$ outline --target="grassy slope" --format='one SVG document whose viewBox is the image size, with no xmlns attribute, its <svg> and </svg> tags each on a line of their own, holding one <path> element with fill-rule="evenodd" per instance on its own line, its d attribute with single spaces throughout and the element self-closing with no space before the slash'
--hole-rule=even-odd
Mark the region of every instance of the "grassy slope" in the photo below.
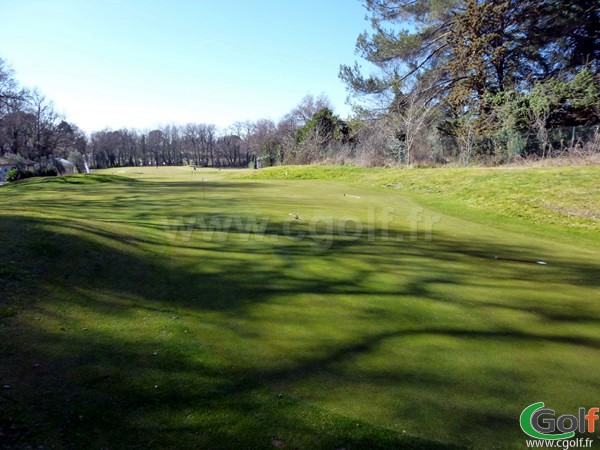
<svg viewBox="0 0 600 450">
<path fill-rule="evenodd" d="M 333 180 L 387 187 L 410 193 L 431 195 L 439 200 L 438 204 L 447 205 L 448 201 L 461 205 L 493 212 L 499 215 L 521 219 L 540 225 L 551 224 L 565 225 L 572 230 L 600 230 L 600 170 L 597 166 L 537 168 L 533 169 L 511 168 L 483 168 L 417 169 L 413 170 L 399 169 L 368 169 L 351 166 L 326 167 L 318 166 L 288 166 L 265 169 L 244 174 L 243 178 L 266 179 L 310 179 Z"/>
<path fill-rule="evenodd" d="M 568 206 L 579 213 L 585 205 L 598 212 L 595 169 L 477 170 L 417 171 L 311 168 L 284 168 L 241 175 L 272 180 L 236 179 L 224 171 L 191 172 L 184 168 L 110 170 L 107 175 L 29 181 L 0 188 L 0 232 L 5 243 L 0 250 L 0 272 L 5 288 L 0 294 L 0 383 L 11 387 L 0 391 L 0 426 L 6 442 L 64 447 L 271 447 L 281 441 L 289 448 L 366 448 L 463 446 L 514 448 L 524 443 L 516 422 L 522 408 L 540 399 L 561 413 L 572 413 L 580 406 L 593 406 L 600 360 L 598 277 L 600 249 L 593 220 L 556 212 L 549 225 L 540 224 L 547 210 L 519 207 L 518 200 L 557 205 L 562 191 L 579 190 L 583 193 Z M 228 216 L 270 218 L 264 240 L 243 232 L 215 233 L 201 229 L 200 222 Z M 188 240 L 164 230 L 165 218 L 174 223 L 179 215 L 198 224 Z M 358 240 L 338 235 L 329 228 L 350 217 L 366 225 Z M 544 186 L 544 177 L 556 179 L 542 196 L 538 190 L 506 187 L 506 176 L 528 186 Z M 496 261 L 493 255 L 550 261 L 548 266 Z M 285 235 L 285 230 L 309 233 L 302 241 Z M 415 229 L 409 217 L 417 211 L 425 218 Z M 386 238 L 383 219 L 386 207 L 392 218 Z M 399 183 L 403 190 L 371 187 Z M 426 194 L 435 185 L 445 196 Z M 295 222 L 288 213 L 298 213 L 304 220 Z M 475 187 L 495 187 L 480 194 Z M 435 222 L 429 240 L 427 224 Z"/>
</svg>

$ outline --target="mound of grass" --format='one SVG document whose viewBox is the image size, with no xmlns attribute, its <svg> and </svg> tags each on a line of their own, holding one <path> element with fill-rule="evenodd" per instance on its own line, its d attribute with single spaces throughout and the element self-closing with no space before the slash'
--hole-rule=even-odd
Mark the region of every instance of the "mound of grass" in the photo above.
<svg viewBox="0 0 600 450">
<path fill-rule="evenodd" d="M 600 231 L 600 166 L 531 168 L 488 168 L 400 169 L 361 168 L 350 166 L 285 166 L 264 169 L 240 175 L 249 179 L 330 180 L 396 189 L 402 192 L 421 194 L 433 197 L 436 204 L 451 202 L 473 208 L 492 212 L 496 215 L 522 219 L 537 224 L 556 224 L 576 230 L 591 231 Z"/>
</svg>

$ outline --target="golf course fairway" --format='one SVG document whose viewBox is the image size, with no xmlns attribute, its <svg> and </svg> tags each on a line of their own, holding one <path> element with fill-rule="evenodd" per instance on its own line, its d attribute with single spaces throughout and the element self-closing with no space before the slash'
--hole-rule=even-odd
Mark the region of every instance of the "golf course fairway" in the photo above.
<svg viewBox="0 0 600 450">
<path fill-rule="evenodd" d="M 106 169 L 89 175 L 31 179 L 0 187 L 0 448 L 286 448 L 290 449 L 419 448 L 526 448 L 527 435 L 519 427 L 519 415 L 529 405 L 541 401 L 558 414 L 577 414 L 578 408 L 600 407 L 600 304 L 599 171 L 597 167 L 528 169 L 379 169 L 298 167 L 252 170 L 194 169 L 187 167 Z"/>
</svg>

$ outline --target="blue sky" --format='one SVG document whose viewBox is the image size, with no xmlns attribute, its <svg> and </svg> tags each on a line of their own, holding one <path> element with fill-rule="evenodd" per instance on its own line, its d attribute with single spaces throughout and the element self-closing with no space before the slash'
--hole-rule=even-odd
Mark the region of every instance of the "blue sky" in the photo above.
<svg viewBox="0 0 600 450">
<path fill-rule="evenodd" d="M 3 18 L 0 30 L 0 55 L 15 69 L 17 79 L 25 86 L 39 88 L 67 118 L 88 132 L 104 128 L 134 127 L 146 128 L 169 123 L 206 122 L 223 127 L 239 120 L 278 119 L 296 105 L 304 95 L 327 93 L 337 113 L 345 116 L 350 112 L 345 100 L 347 91 L 337 76 L 340 64 L 351 64 L 355 61 L 354 46 L 358 34 L 368 28 L 361 0 L 253 0 L 143 1 L 139 0 L 65 1 L 0 0 L 0 13 Z"/>
</svg>

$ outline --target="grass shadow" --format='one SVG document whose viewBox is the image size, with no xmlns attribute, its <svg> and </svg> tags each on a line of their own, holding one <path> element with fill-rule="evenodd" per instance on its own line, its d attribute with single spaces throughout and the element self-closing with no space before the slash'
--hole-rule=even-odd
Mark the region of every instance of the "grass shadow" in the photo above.
<svg viewBox="0 0 600 450">
<path fill-rule="evenodd" d="M 512 438 L 517 435 L 515 408 L 500 412 L 492 405 L 505 401 L 526 401 L 544 376 L 519 371 L 520 381 L 494 357 L 492 352 L 530 352 L 552 346 L 594 355 L 600 347 L 599 334 L 577 326 L 597 325 L 599 310 L 592 302 L 568 303 L 535 297 L 535 291 L 550 284 L 588 290 L 598 289 L 597 266 L 567 259 L 545 266 L 508 264 L 493 259 L 498 254 L 536 258 L 536 249 L 457 239 L 440 233 L 412 242 L 409 231 L 373 242 L 368 237 L 384 235 L 384 230 L 368 230 L 351 240 L 324 229 L 302 240 L 282 232 L 294 222 L 269 221 L 264 238 L 233 228 L 224 236 L 196 227 L 187 239 L 170 239 L 156 223 L 144 232 L 134 223 L 116 230 L 105 224 L 75 220 L 67 222 L 49 217 L 5 214 L 0 217 L 0 235 L 7 237 L 0 254 L 0 271 L 5 289 L 0 295 L 0 307 L 16 308 L 17 313 L 0 319 L 3 350 L 0 356 L 0 381 L 11 387 L 0 392 L 0 430 L 8 447 L 40 446 L 118 448 L 274 448 L 449 448 L 467 446 L 481 432 L 485 437 L 474 446 L 486 446 L 486 426 Z M 368 410 L 369 392 L 398 392 L 399 401 L 390 404 L 388 416 L 400 423 L 410 415 L 423 418 L 424 427 L 440 424 L 444 431 L 430 436 L 413 422 L 408 434 L 351 411 L 346 414 L 325 409 L 328 392 L 319 392 L 320 381 L 324 390 L 363 384 L 367 387 L 345 394 Z M 466 359 L 461 373 L 436 373 L 426 354 L 435 354 L 449 371 L 460 367 L 443 361 L 443 353 Z M 483 404 L 453 403 L 470 383 L 478 387 Z M 480 293 L 510 287 L 517 281 L 517 288 L 503 299 L 480 298 Z M 560 322 L 562 328 L 527 327 L 534 315 L 538 321 Z M 466 439 L 459 436 L 467 421 L 475 416 Z M 572 382 L 592 383 L 583 373 Z"/>
</svg>

